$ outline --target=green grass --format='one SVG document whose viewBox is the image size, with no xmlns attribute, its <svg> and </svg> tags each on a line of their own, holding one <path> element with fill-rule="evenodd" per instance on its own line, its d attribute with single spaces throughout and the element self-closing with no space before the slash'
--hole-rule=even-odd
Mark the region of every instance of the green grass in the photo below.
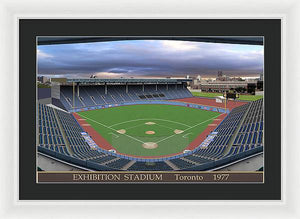
<svg viewBox="0 0 300 219">
<path fill-rule="evenodd" d="M 240 95 L 239 99 L 238 100 L 253 101 L 255 101 L 263 98 L 263 95 Z"/>
<path fill-rule="evenodd" d="M 223 96 L 223 93 L 218 93 L 202 92 L 191 92 L 194 96 L 205 97 L 210 97 Z M 264 97 L 261 95 L 240 95 L 238 99 L 238 100 L 253 101 L 258 100 Z"/>
<path fill-rule="evenodd" d="M 47 84 L 37 84 L 38 88 L 51 88 L 51 86 Z"/>
<path fill-rule="evenodd" d="M 152 105 L 138 105 L 126 106 L 80 112 L 78 114 L 82 117 L 103 137 L 119 152 L 127 155 L 144 156 L 159 156 L 182 152 L 188 145 L 192 141 L 220 114 L 216 112 L 202 110 L 179 106 L 163 105 Z M 146 149 L 141 145 L 145 142 L 156 142 L 159 146 L 155 149 Z M 174 133 L 174 129 L 185 130 L 183 133 L 179 134 Z M 125 134 L 121 134 L 116 131 L 124 128 L 126 132 Z M 152 135 L 146 134 L 145 131 L 153 131 L 156 133 Z M 154 122 L 154 125 L 146 125 L 145 122 Z"/>
<path fill-rule="evenodd" d="M 210 97 L 223 96 L 223 93 L 216 93 L 202 92 L 190 92 L 195 96 L 206 97 Z"/>
</svg>

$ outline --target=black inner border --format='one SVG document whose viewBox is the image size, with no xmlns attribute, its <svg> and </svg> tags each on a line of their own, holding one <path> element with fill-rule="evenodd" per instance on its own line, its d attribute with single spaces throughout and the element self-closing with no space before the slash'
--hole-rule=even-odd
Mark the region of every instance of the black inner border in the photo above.
<svg viewBox="0 0 300 219">
<path fill-rule="evenodd" d="M 281 200 L 281 195 L 281 19 L 146 19 L 100 19 L 96 20 L 88 19 L 19 19 L 19 26 L 19 119 L 19 200 L 26 200 Z M 264 68 L 265 90 L 265 163 L 264 167 L 265 173 L 265 184 L 117 184 L 36 184 L 36 163 L 35 156 L 36 150 L 35 143 L 36 137 L 35 128 L 36 93 L 35 95 L 36 79 L 36 36 L 73 36 L 71 35 L 82 36 L 265 36 L 265 64 Z"/>
</svg>

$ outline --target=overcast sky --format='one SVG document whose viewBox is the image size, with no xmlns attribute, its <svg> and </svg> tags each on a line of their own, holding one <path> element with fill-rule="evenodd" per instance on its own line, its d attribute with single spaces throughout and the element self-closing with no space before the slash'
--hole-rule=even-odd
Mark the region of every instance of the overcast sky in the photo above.
<svg viewBox="0 0 300 219">
<path fill-rule="evenodd" d="M 221 70 L 227 75 L 255 76 L 263 71 L 263 46 L 213 43 L 195 42 L 169 40 L 130 40 L 126 41 L 114 41 L 110 42 L 63 44 L 57 45 L 38 46 L 38 75 L 65 77 L 88 77 L 93 74 L 101 78 L 138 77 L 183 76 L 188 75 L 216 76 L 217 71 Z"/>
</svg>

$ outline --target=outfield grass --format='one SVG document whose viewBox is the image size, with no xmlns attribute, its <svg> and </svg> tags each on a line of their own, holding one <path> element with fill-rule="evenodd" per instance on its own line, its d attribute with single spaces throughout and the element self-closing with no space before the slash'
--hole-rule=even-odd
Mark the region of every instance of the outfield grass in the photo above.
<svg viewBox="0 0 300 219">
<path fill-rule="evenodd" d="M 221 113 L 178 106 L 164 105 L 152 105 L 137 105 L 117 107 L 97 110 L 80 112 L 78 113 L 81 117 L 86 119 L 86 121 L 119 152 L 129 155 L 142 156 L 159 156 L 182 152 L 188 145 L 191 142 L 212 122 L 214 118 L 218 117 Z M 146 142 L 154 142 L 158 144 L 158 147 L 154 149 L 145 149 L 142 145 Z M 175 134 L 174 131 L 176 129 L 185 131 L 180 134 Z M 147 131 L 154 131 L 156 134 L 151 135 L 144 133 Z M 116 131 L 124 129 L 126 132 L 125 134 L 121 134 Z M 156 123 L 151 125 L 144 124 L 148 122 Z"/>
<path fill-rule="evenodd" d="M 47 84 L 37 84 L 38 88 L 51 88 L 51 86 Z"/>
<path fill-rule="evenodd" d="M 191 92 L 194 96 L 205 97 L 210 97 L 223 96 L 223 93 L 218 93 L 202 92 Z M 262 96 L 264 95 L 240 95 L 238 99 L 238 100 L 253 101 L 258 100 L 264 97 Z"/>
<path fill-rule="evenodd" d="M 202 92 L 190 92 L 195 96 L 206 97 L 210 97 L 223 96 L 223 93 L 216 93 Z"/>
<path fill-rule="evenodd" d="M 251 101 L 255 101 L 263 98 L 263 95 L 239 95 L 241 96 L 237 99 L 240 100 Z"/>
</svg>

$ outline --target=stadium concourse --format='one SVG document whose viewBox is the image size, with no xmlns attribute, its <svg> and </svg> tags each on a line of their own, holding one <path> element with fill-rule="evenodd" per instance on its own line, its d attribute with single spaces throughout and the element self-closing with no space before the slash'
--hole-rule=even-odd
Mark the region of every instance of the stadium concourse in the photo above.
<svg viewBox="0 0 300 219">
<path fill-rule="evenodd" d="M 41 94 L 43 90 L 39 91 L 39 96 L 43 96 L 38 102 L 38 151 L 50 157 L 91 170 L 118 170 L 141 171 L 160 171 L 165 170 L 169 171 L 184 170 L 208 170 L 243 159 L 263 151 L 263 99 L 251 102 L 229 101 L 227 110 L 220 104 L 209 98 L 200 98 L 194 97 L 187 88 L 187 80 L 181 79 L 66 79 L 59 83 L 53 83 L 49 97 Z M 93 140 L 91 131 L 85 123 L 74 117 L 73 113 L 83 111 L 114 107 L 123 104 L 135 105 L 146 101 L 153 102 L 158 101 L 181 105 L 219 112 L 222 115 L 209 126 L 197 137 L 193 147 L 187 148 L 188 153 L 183 152 L 172 156 L 149 159 L 145 159 L 117 153 L 107 144 L 100 148 Z M 102 134 L 97 133 L 100 139 Z"/>
</svg>

